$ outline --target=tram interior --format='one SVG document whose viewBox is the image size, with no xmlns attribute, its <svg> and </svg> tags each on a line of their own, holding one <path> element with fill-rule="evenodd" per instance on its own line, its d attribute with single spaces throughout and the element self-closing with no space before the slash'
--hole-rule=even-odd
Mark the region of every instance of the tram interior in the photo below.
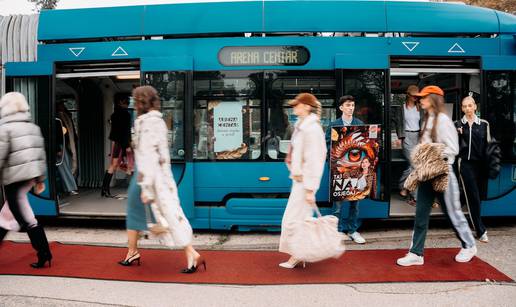
<svg viewBox="0 0 516 307">
<path fill-rule="evenodd" d="M 139 79 L 125 79 L 118 76 L 100 76 L 92 77 L 56 78 L 56 138 L 57 142 L 56 163 L 56 187 L 61 215 L 106 217 L 110 218 L 123 217 L 125 213 L 125 203 L 127 187 L 130 177 L 127 172 L 118 170 L 114 174 L 111 183 L 111 193 L 115 197 L 101 197 L 101 190 L 104 174 L 110 164 L 111 142 L 108 138 L 110 130 L 110 117 L 114 109 L 114 102 L 122 96 L 129 98 L 131 92 L 134 87 L 139 85 Z M 68 174 L 72 175 L 78 189 L 71 192 L 70 178 Z M 69 118 L 73 123 L 74 128 L 70 127 Z M 129 105 L 129 113 L 134 113 Z M 63 155 L 65 147 L 67 154 Z M 69 168 L 65 172 L 62 168 Z M 62 131 L 63 135 L 58 134 Z"/>
<path fill-rule="evenodd" d="M 410 166 L 402 151 L 402 142 L 398 137 L 396 129 L 396 125 L 395 114 L 399 113 L 407 97 L 407 88 L 411 85 L 417 85 L 420 89 L 428 85 L 436 85 L 442 88 L 445 93 L 446 110 L 453 121 L 458 120 L 463 116 L 460 107 L 461 99 L 468 95 L 473 95 L 480 111 L 480 77 L 479 73 L 466 73 L 462 72 L 458 73 L 444 72 L 407 72 L 399 73 L 391 72 L 391 103 L 390 107 L 391 119 L 391 174 L 391 194 L 390 217 L 414 216 L 416 206 L 409 204 L 410 196 L 404 197 L 400 196 L 400 179 L 404 170 Z M 442 214 L 442 210 L 436 205 L 432 210 L 432 215 L 438 215 Z"/>
</svg>

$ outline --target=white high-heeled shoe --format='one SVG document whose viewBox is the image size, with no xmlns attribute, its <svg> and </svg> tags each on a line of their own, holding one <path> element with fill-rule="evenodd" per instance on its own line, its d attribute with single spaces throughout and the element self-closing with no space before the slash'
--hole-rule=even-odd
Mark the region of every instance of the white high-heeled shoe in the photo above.
<svg viewBox="0 0 516 307">
<path fill-rule="evenodd" d="M 299 263 L 302 263 L 303 268 L 307 267 L 305 261 L 296 260 L 294 263 L 288 262 L 290 261 L 284 262 L 279 264 L 280 267 L 288 269 L 292 269 L 296 267 Z"/>
</svg>

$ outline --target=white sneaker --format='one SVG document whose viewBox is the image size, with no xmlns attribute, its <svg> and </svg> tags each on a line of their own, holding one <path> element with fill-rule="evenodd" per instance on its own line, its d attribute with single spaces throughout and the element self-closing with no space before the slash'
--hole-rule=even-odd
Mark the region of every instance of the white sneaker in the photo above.
<svg viewBox="0 0 516 307">
<path fill-rule="evenodd" d="M 487 235 L 487 231 L 485 232 L 484 233 L 478 240 L 481 242 L 486 243 L 490 242 L 489 241 L 489 239 Z"/>
<path fill-rule="evenodd" d="M 362 244 L 366 243 L 366 241 L 360 234 L 360 233 L 355 231 L 355 232 L 349 235 L 348 235 L 354 242 L 358 244 Z"/>
<path fill-rule="evenodd" d="M 470 248 L 462 248 L 459 253 L 455 256 L 455 260 L 458 262 L 465 263 L 463 262 L 468 262 L 477 254 L 477 250 L 476 246 L 474 246 Z"/>
<path fill-rule="evenodd" d="M 422 265 L 424 264 L 424 260 L 423 256 L 419 256 L 413 253 L 409 252 L 402 258 L 397 259 L 397 264 L 401 266 L 405 266 Z"/>
</svg>

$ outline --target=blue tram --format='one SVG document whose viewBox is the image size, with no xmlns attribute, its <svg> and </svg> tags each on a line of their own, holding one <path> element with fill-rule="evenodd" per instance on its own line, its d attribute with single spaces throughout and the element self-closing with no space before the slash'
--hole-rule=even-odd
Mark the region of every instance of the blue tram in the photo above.
<svg viewBox="0 0 516 307">
<path fill-rule="evenodd" d="M 162 110 L 169 129 L 171 159 L 184 210 L 196 229 L 273 229 L 279 227 L 290 189 L 290 182 L 284 161 L 295 118 L 287 102 L 300 92 L 312 92 L 323 104 L 322 124 L 326 125 L 337 117 L 336 100 L 346 93 L 357 98 L 356 116 L 368 124 L 379 124 L 382 128 L 377 196 L 361 202 L 360 218 L 393 218 L 413 215 L 415 210 L 398 198 L 397 182 L 407 162 L 403 158 L 393 123 L 393 115 L 401 106 L 407 86 L 436 84 L 445 90 L 448 112 L 454 119 L 461 118 L 459 103 L 465 95 L 473 95 L 480 104 L 479 115 L 491 123 L 492 134 L 502 143 L 503 168 L 499 177 L 488 182 L 488 193 L 482 204 L 483 216 L 515 216 L 516 209 L 516 16 L 493 10 L 453 3 L 336 0 L 332 1 L 264 1 L 176 4 L 44 11 L 39 15 L 37 60 L 30 62 L 10 62 L 5 65 L 5 83 L 7 90 L 28 91 L 36 120 L 46 134 L 49 157 L 48 188 L 42 196 L 31 195 L 35 213 L 39 215 L 104 218 L 124 217 L 124 201 L 100 198 L 99 189 L 104 171 L 109 162 L 108 122 L 115 94 L 130 94 L 132 88 L 141 84 L 150 84 L 157 88 L 162 99 Z M 60 121 L 56 120 L 57 104 L 64 104 L 73 119 L 77 134 L 76 151 L 78 195 L 69 196 L 61 191 L 56 166 L 62 162 L 58 156 Z M 317 202 L 324 210 L 329 211 L 328 174 L 324 175 Z M 123 197 L 124 173 L 115 175 Z M 224 120 L 232 120 L 231 129 L 221 129 Z"/>
</svg>

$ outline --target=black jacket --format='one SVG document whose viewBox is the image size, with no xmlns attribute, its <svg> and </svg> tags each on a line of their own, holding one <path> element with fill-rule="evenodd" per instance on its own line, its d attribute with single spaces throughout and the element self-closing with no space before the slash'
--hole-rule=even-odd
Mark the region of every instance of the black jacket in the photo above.
<svg viewBox="0 0 516 307">
<path fill-rule="evenodd" d="M 111 129 L 109 139 L 119 144 L 122 148 L 126 148 L 130 146 L 131 132 L 131 116 L 128 110 L 124 108 L 116 108 L 114 112 L 111 116 Z"/>
<path fill-rule="evenodd" d="M 477 117 L 471 128 L 471 130 L 466 118 L 464 116 L 461 120 L 456 122 L 455 124 L 457 128 L 462 128 L 462 134 L 459 130 L 459 157 L 464 160 L 479 161 L 486 161 L 486 151 L 488 143 L 490 139 L 489 123 L 488 122 Z"/>
</svg>

